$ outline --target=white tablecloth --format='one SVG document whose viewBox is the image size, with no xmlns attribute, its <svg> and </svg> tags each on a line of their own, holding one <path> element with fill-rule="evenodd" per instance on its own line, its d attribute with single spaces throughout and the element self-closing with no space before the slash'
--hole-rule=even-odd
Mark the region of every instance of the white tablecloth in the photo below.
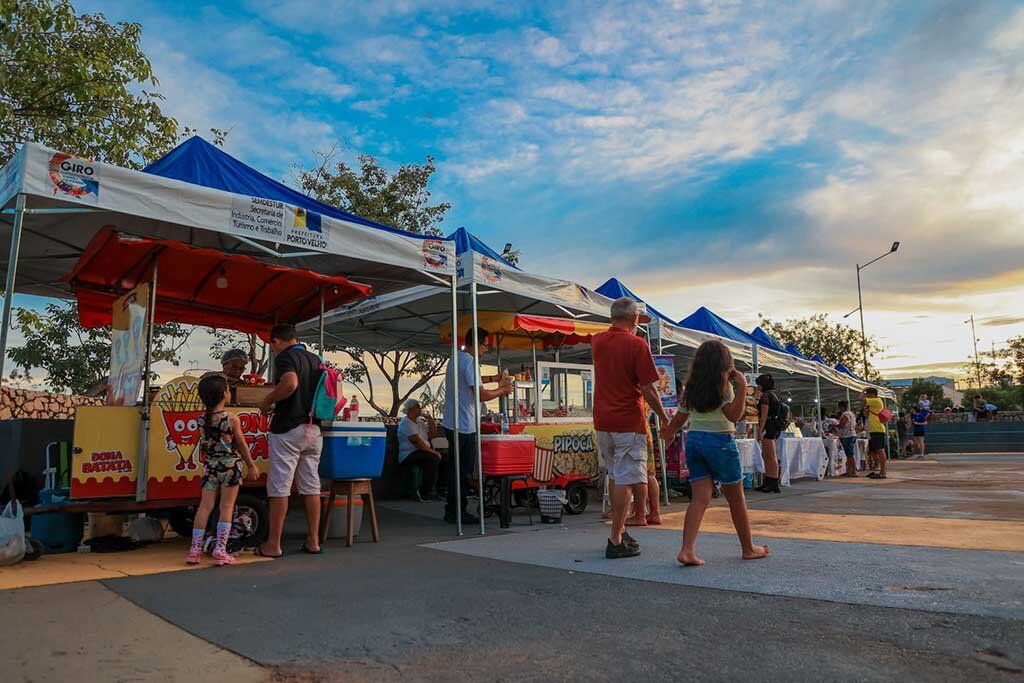
<svg viewBox="0 0 1024 683">
<path fill-rule="evenodd" d="M 846 455 L 841 443 L 838 439 L 826 438 L 823 441 L 828 457 L 828 467 L 827 476 L 832 477 L 841 476 L 845 475 L 847 470 L 846 462 Z"/>
<path fill-rule="evenodd" d="M 862 438 L 858 438 L 856 443 L 855 456 L 855 466 L 858 471 L 866 469 L 868 439 Z"/>
<path fill-rule="evenodd" d="M 764 473 L 764 463 L 760 446 L 755 439 L 736 439 L 736 443 L 741 457 L 741 466 L 743 474 L 752 473 Z"/>
<path fill-rule="evenodd" d="M 794 437 L 783 437 L 776 441 L 777 452 L 780 462 L 780 477 L 782 486 L 789 486 L 792 479 L 811 477 L 822 480 L 827 470 L 828 456 L 824 443 L 817 437 L 798 438 Z"/>
</svg>

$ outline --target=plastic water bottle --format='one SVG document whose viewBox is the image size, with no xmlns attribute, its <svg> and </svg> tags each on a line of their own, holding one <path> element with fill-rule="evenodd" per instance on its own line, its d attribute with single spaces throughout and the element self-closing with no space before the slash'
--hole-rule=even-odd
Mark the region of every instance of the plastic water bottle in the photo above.
<svg viewBox="0 0 1024 683">
<path fill-rule="evenodd" d="M 351 399 L 348 405 L 348 420 L 354 421 L 358 421 L 359 417 L 359 404 L 358 399 L 356 395 L 352 395 Z"/>
<path fill-rule="evenodd" d="M 509 421 L 506 413 L 502 412 L 500 418 L 500 424 L 501 434 L 505 435 L 509 435 Z"/>
</svg>

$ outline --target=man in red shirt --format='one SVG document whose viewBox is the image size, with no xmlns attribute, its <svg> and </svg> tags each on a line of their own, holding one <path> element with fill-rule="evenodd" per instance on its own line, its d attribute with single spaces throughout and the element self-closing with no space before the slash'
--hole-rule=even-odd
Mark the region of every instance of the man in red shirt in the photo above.
<svg viewBox="0 0 1024 683">
<path fill-rule="evenodd" d="M 606 558 L 615 559 L 640 555 L 639 544 L 625 532 L 625 522 L 631 493 L 638 505 L 643 505 L 647 497 L 647 456 L 644 399 L 657 416 L 663 429 L 669 421 L 656 390 L 658 376 L 650 349 L 645 341 L 635 334 L 640 318 L 638 305 L 633 299 L 623 297 L 613 302 L 610 314 L 612 325 L 608 331 L 594 336 L 592 340 L 595 379 L 594 402 L 594 423 L 598 439 L 598 448 L 604 460 L 612 488 L 612 523 L 610 536 L 606 549 Z"/>
</svg>

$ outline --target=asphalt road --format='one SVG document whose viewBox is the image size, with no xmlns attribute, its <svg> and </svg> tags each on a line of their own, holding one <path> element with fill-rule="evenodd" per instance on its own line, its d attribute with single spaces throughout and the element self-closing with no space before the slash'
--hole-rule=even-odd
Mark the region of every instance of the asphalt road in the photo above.
<svg viewBox="0 0 1024 683">
<path fill-rule="evenodd" d="M 383 545 L 361 543 L 349 550 L 337 541 L 318 557 L 293 555 L 274 562 L 219 571 L 185 572 L 104 581 L 108 588 L 187 631 L 273 669 L 276 681 L 408 680 L 448 681 L 472 676 L 492 680 L 679 680 L 685 678 L 762 681 L 1019 680 L 1024 673 L 1024 616 L 1012 618 L 925 611 L 731 591 L 521 564 L 422 547 L 429 542 L 450 541 L 450 528 L 427 518 L 382 510 Z M 530 534 L 514 534 L 525 542 Z"/>
</svg>

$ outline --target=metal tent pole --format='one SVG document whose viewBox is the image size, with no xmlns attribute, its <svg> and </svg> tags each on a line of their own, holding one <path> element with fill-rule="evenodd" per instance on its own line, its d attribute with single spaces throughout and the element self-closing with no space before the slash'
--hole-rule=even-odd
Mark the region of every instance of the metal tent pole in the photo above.
<svg viewBox="0 0 1024 683">
<path fill-rule="evenodd" d="M 533 370 L 534 402 L 534 409 L 535 413 L 534 420 L 535 423 L 540 423 L 542 413 L 540 391 L 540 380 L 537 356 L 536 342 L 535 339 L 531 339 Z"/>
<path fill-rule="evenodd" d="M 321 358 L 323 359 L 325 354 L 324 348 L 325 344 L 325 292 L 324 288 L 320 288 L 319 329 L 319 343 L 318 347 Z"/>
<path fill-rule="evenodd" d="M 141 414 L 140 442 L 138 451 L 136 481 L 136 502 L 142 502 L 148 499 L 148 466 L 150 422 L 150 406 L 149 399 L 151 379 L 152 351 L 153 347 L 158 279 L 158 259 L 154 258 L 148 303 L 146 345 L 143 373 L 143 396 Z"/>
<path fill-rule="evenodd" d="M 822 417 L 822 412 L 820 380 L 820 376 L 816 375 L 817 412 L 818 428 L 818 437 L 824 437 L 824 427 Z"/>
<path fill-rule="evenodd" d="M 2 327 L 0 327 L 0 379 L 3 376 L 11 318 L 13 298 L 15 290 L 15 284 L 17 265 L 19 254 L 22 229 L 25 211 L 26 194 L 17 194 L 15 212 L 11 238 L 10 252 L 7 269 L 2 318 Z"/>
<path fill-rule="evenodd" d="M 663 502 L 665 506 L 670 506 L 669 495 L 668 478 L 667 474 L 666 445 L 659 427 L 659 433 L 658 444 L 661 467 L 662 475 L 662 484 Z M 659 333 L 658 344 L 658 351 L 659 355 L 663 354 L 663 344 Z"/>
<path fill-rule="evenodd" d="M 473 332 L 474 358 L 477 370 L 474 384 L 476 431 L 476 448 L 478 479 L 478 511 L 481 536 L 485 534 L 484 507 L 484 476 L 482 468 L 481 408 L 480 391 L 480 357 L 478 327 L 477 292 L 477 285 L 474 281 L 471 286 L 472 326 Z"/>
<path fill-rule="evenodd" d="M 459 421 L 460 415 L 459 398 L 459 363 L 458 324 L 457 273 L 452 278 L 452 320 L 451 379 L 446 390 L 452 392 L 453 400 L 452 430 L 455 442 L 449 446 L 454 454 L 454 492 L 449 491 L 448 497 L 450 501 L 453 495 L 456 502 L 455 508 L 457 536 L 463 535 L 462 521 L 461 478 L 461 466 L 459 442 Z"/>
</svg>

